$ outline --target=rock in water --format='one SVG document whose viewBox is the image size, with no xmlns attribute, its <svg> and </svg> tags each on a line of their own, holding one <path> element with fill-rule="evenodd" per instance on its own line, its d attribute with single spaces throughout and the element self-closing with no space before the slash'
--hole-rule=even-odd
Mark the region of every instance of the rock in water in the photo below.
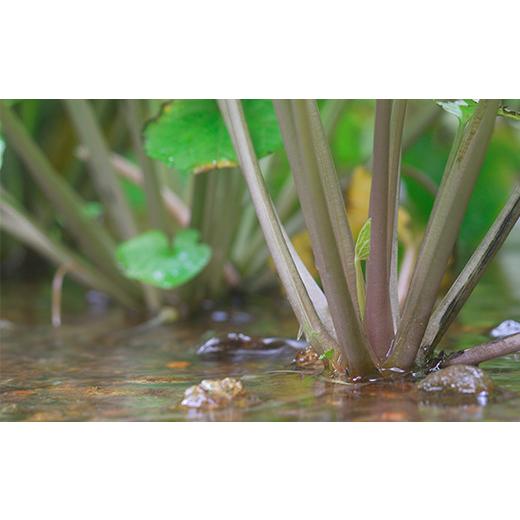
<svg viewBox="0 0 520 520">
<path fill-rule="evenodd" d="M 189 387 L 185 392 L 181 405 L 192 408 L 198 408 L 211 409 L 222 408 L 243 400 L 247 397 L 241 381 L 229 377 L 219 380 L 203 380 L 200 384 Z"/>
<path fill-rule="evenodd" d="M 520 332 L 520 323 L 516 321 L 512 320 L 505 320 L 496 327 L 490 332 L 490 336 L 494 338 L 501 338 L 509 336 Z"/>
<path fill-rule="evenodd" d="M 492 392 L 494 385 L 490 377 L 481 369 L 477 367 L 466 365 L 453 365 L 430 374 L 424 379 L 418 383 L 419 390 L 426 392 L 441 392 L 446 395 L 471 395 L 488 394 Z"/>
<path fill-rule="evenodd" d="M 325 367 L 324 361 L 321 359 L 319 354 L 311 347 L 307 347 L 306 349 L 297 351 L 295 356 L 293 362 L 297 368 L 305 370 L 322 371 Z"/>
<path fill-rule="evenodd" d="M 203 359 L 211 360 L 215 360 L 231 358 L 233 359 L 253 357 L 275 356 L 288 354 L 292 354 L 296 350 L 305 348 L 308 343 L 287 338 L 266 338 L 254 337 L 239 333 L 231 333 L 221 336 L 211 338 L 198 348 L 197 355 Z"/>
</svg>

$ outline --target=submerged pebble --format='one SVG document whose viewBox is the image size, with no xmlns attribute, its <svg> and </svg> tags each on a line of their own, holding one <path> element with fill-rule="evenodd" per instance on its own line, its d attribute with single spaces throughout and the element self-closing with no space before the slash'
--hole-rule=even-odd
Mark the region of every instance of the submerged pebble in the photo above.
<svg viewBox="0 0 520 520">
<path fill-rule="evenodd" d="M 471 395 L 488 394 L 492 392 L 493 388 L 493 382 L 489 376 L 481 369 L 477 367 L 466 365 L 453 365 L 430 374 L 424 379 L 417 384 L 419 390 L 426 392 L 441 392 L 445 395 Z"/>
<path fill-rule="evenodd" d="M 180 405 L 192 408 L 202 408 L 209 409 L 222 408 L 244 400 L 247 395 L 240 380 L 228 377 L 220 380 L 203 380 L 200 384 L 189 387 L 184 394 L 184 398 Z"/>
<path fill-rule="evenodd" d="M 490 332 L 490 336 L 494 338 L 501 338 L 509 336 L 515 334 L 520 333 L 520 323 L 514 320 L 505 320 L 496 327 Z"/>
<path fill-rule="evenodd" d="M 286 338 L 265 338 L 250 336 L 240 333 L 232 332 L 221 336 L 211 338 L 198 348 L 197 355 L 203 359 L 216 360 L 229 358 L 254 357 L 277 356 L 292 353 L 296 350 L 305 348 L 308 343 Z"/>
<path fill-rule="evenodd" d="M 297 368 L 308 370 L 310 369 L 315 370 L 323 370 L 325 365 L 323 361 L 320 357 L 318 353 L 311 347 L 307 347 L 306 349 L 297 351 L 294 358 L 294 363 Z"/>
</svg>

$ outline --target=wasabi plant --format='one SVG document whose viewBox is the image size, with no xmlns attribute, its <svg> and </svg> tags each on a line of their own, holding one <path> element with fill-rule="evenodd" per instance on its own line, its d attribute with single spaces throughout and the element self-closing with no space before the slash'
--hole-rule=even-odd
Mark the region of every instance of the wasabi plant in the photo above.
<svg viewBox="0 0 520 520">
<path fill-rule="evenodd" d="M 454 319 L 520 215 L 520 184 L 516 185 L 507 203 L 445 296 L 438 302 L 442 280 L 448 266 L 468 203 L 492 135 L 497 115 L 505 112 L 496 100 L 441 102 L 442 106 L 458 117 L 458 128 L 415 263 L 410 283 L 402 304 L 398 297 L 399 274 L 398 269 L 397 221 L 404 126 L 407 104 L 405 100 L 377 100 L 376 105 L 372 165 L 373 174 L 370 198 L 369 222 L 355 244 L 346 214 L 342 191 L 317 103 L 311 100 L 275 100 L 274 104 L 303 217 L 310 237 L 322 288 L 312 278 L 289 240 L 268 190 L 258 162 L 242 103 L 237 100 L 221 100 L 219 106 L 233 143 L 254 207 L 277 271 L 306 339 L 322 355 L 332 350 L 335 366 L 355 379 L 407 372 L 431 365 L 433 350 L 449 325 Z M 475 363 L 497 356 L 520 350 L 520 334 L 470 350 L 449 361 Z M 360 265 L 363 260 L 366 264 L 364 273 Z"/>
<path fill-rule="evenodd" d="M 520 210 L 518 182 L 497 217 L 444 296 L 441 287 L 464 227 L 467 211 L 492 134 L 497 116 L 518 119 L 518 113 L 491 100 L 434 101 L 415 105 L 404 100 L 377 100 L 373 122 L 373 148 L 342 143 L 352 165 L 372 171 L 368 212 L 355 230 L 347 217 L 344 194 L 353 176 L 337 173 L 331 149 L 337 126 L 349 116 L 350 104 L 342 100 L 315 101 L 309 100 L 179 100 L 163 103 L 132 99 L 113 103 L 69 99 L 60 104 L 59 124 L 66 127 L 58 135 L 77 137 L 69 149 L 68 162 L 53 156 L 34 137 L 35 103 L 0 102 L 0 156 L 6 144 L 10 164 L 16 154 L 33 180 L 22 187 L 31 195 L 40 190 L 46 198 L 34 197 L 35 208 L 18 192 L 22 168 L 12 168 L 0 187 L 0 228 L 52 261 L 57 268 L 53 283 L 53 323 L 59 324 L 60 293 L 64 277 L 69 275 L 129 308 L 147 307 L 154 314 L 167 304 L 188 312 L 196 310 L 203 298 L 219 298 L 232 288 L 254 293 L 273 284 L 276 270 L 306 339 L 321 356 L 352 377 L 376 377 L 427 368 L 440 363 L 473 362 L 518 350 L 519 336 L 481 346 L 445 361 L 434 358 L 434 350 L 518 219 Z M 434 181 L 425 166 L 401 166 L 402 156 L 444 112 L 456 117 L 457 129 L 440 184 Z M 397 239 L 401 212 L 400 193 L 405 185 L 411 203 L 417 195 L 414 184 L 435 200 L 423 236 L 419 230 L 411 247 Z M 318 276 L 297 244 L 296 238 L 303 233 L 309 239 Z M 353 126 L 346 135 L 352 138 L 362 130 Z M 496 198 L 506 184 L 485 198 Z M 427 206 L 422 198 L 416 206 Z"/>
</svg>

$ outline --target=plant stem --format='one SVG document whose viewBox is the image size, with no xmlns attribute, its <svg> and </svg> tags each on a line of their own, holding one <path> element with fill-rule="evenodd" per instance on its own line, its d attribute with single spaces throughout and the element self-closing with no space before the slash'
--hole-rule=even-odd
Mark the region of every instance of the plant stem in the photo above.
<svg viewBox="0 0 520 520">
<path fill-rule="evenodd" d="M 402 309 L 409 289 L 417 256 L 418 248 L 414 241 L 410 246 L 406 248 L 399 275 L 398 284 L 398 300 L 400 309 Z"/>
<path fill-rule="evenodd" d="M 252 279 L 263 269 L 269 269 L 268 264 L 269 252 L 266 248 L 262 248 L 260 244 L 254 256 L 244 268 L 244 276 Z M 284 227 L 289 238 L 293 237 L 293 236 L 304 228 L 304 221 L 302 216 L 299 212 L 287 220 Z M 254 284 L 255 290 L 261 287 L 256 284 Z"/>
<path fill-rule="evenodd" d="M 63 264 L 59 266 L 53 278 L 52 283 L 52 291 L 51 314 L 51 320 L 53 327 L 60 327 L 62 322 L 61 317 L 61 310 L 62 290 L 63 282 L 64 278 L 68 271 L 67 265 Z"/>
<path fill-rule="evenodd" d="M 246 180 L 257 215 L 278 272 L 292 307 L 309 343 L 321 353 L 333 347 L 337 350 L 338 346 L 333 337 L 336 331 L 325 329 L 326 317 L 318 315 L 318 309 L 314 307 L 313 301 L 318 300 L 319 289 L 311 284 L 306 285 L 300 274 L 302 266 L 295 263 L 296 253 L 290 249 L 290 243 L 285 236 L 269 195 L 255 155 L 240 101 L 236 100 L 220 100 L 219 105 L 233 142 L 243 174 Z"/>
<path fill-rule="evenodd" d="M 400 180 L 402 141 L 407 104 L 407 100 L 394 100 L 392 111 L 389 160 L 388 214 L 387 241 L 388 249 L 387 254 L 390 259 L 389 268 L 389 284 L 390 300 L 393 328 L 394 333 L 396 332 L 400 317 L 400 310 L 398 292 L 398 214 L 400 198 Z"/>
<path fill-rule="evenodd" d="M 520 351 L 520 332 L 513 335 L 480 345 L 455 353 L 448 357 L 442 364 L 443 367 L 459 364 L 470 365 L 477 365 L 483 362 Z"/>
<path fill-rule="evenodd" d="M 96 121 L 92 109 L 86 100 L 65 100 L 67 108 L 77 132 L 84 146 L 89 152 L 89 160 L 92 167 L 91 171 L 94 184 L 101 200 L 120 238 L 127 241 L 138 232 L 137 231 L 132 214 L 119 184 L 115 173 L 110 161 L 110 154 L 101 131 Z"/>
<path fill-rule="evenodd" d="M 190 209 L 180 197 L 168 187 L 162 185 L 161 194 L 164 206 L 168 213 L 180 227 L 187 227 L 191 219 Z M 144 186 L 144 176 L 140 169 L 133 163 L 124 157 L 116 153 L 111 153 L 110 158 L 111 163 L 116 173 L 123 178 L 127 179 L 134 184 L 140 186 Z M 77 156 L 82 160 L 86 160 L 89 156 L 88 150 L 81 146 L 77 151 Z"/>
<path fill-rule="evenodd" d="M 150 225 L 152 228 L 161 230 L 167 237 L 169 234 L 169 230 L 167 226 L 161 193 L 161 188 L 155 166 L 152 160 L 146 154 L 143 144 L 141 130 L 147 115 L 143 111 L 145 101 L 133 100 L 125 100 L 126 115 L 132 143 L 144 178 L 144 188 Z"/>
<path fill-rule="evenodd" d="M 252 205 L 248 205 L 243 208 L 238 231 L 234 241 L 232 253 L 231 255 L 234 262 L 238 265 L 241 270 L 245 269 L 250 259 L 251 244 L 252 240 L 256 242 L 256 228 L 258 225 L 256 214 Z M 263 239 L 261 233 L 258 235 Z"/>
<path fill-rule="evenodd" d="M 347 101 L 343 99 L 332 99 L 326 101 L 323 106 L 320 112 L 323 123 L 324 128 L 328 138 L 330 139 L 335 129 L 344 110 Z"/>
<path fill-rule="evenodd" d="M 406 165 L 403 169 L 402 175 L 414 180 L 418 184 L 434 197 L 436 196 L 438 189 L 437 185 L 434 181 L 430 179 L 426 173 L 410 166 Z"/>
<path fill-rule="evenodd" d="M 402 147 L 403 151 L 408 150 L 418 139 L 441 115 L 444 111 L 432 100 L 429 104 L 421 103 L 417 110 L 415 111 L 410 110 L 407 118 L 405 131 L 403 137 Z"/>
<path fill-rule="evenodd" d="M 224 267 L 228 259 L 232 240 L 239 220 L 240 212 L 240 204 L 235 203 L 241 199 L 243 183 L 238 169 L 230 169 L 210 173 L 210 182 L 209 191 L 210 199 L 206 205 L 208 211 L 205 215 L 202 240 L 212 248 L 212 257 L 202 276 L 209 291 L 210 296 L 215 297 L 220 295 L 224 278 Z"/>
<path fill-rule="evenodd" d="M 398 367 L 405 370 L 409 369 L 413 364 L 430 317 L 446 267 L 456 241 L 461 223 L 493 131 L 499 101 L 485 100 L 479 103 L 461 138 L 452 151 L 435 202 L 421 247 L 412 279 L 411 286 L 406 299 L 393 351 L 386 363 L 386 367 Z"/>
<path fill-rule="evenodd" d="M 417 362 L 421 365 L 426 360 L 448 328 L 454 320 L 462 307 L 485 272 L 488 266 L 520 217 L 520 184 L 517 184 L 514 189 L 506 204 L 465 266 L 442 300 L 437 306 L 430 319 L 424 336 L 422 340 Z"/>
<path fill-rule="evenodd" d="M 367 262 L 366 271 L 367 277 L 365 322 L 368 336 L 371 345 L 380 360 L 384 360 L 391 345 L 394 333 L 389 286 L 390 275 L 391 241 L 393 237 L 393 222 L 395 218 L 395 190 L 391 195 L 389 184 L 390 133 L 392 110 L 392 100 L 376 100 L 376 115 L 374 137 L 373 172 L 370 196 L 369 216 L 371 220 L 370 254 Z M 388 236 L 390 224 L 392 228 L 392 235 Z M 389 205 L 390 194 L 392 198 L 392 206 Z M 389 225 L 389 216 L 392 221 Z M 398 180 L 394 179 L 393 184 Z"/>
<path fill-rule="evenodd" d="M 91 166 L 91 171 L 95 187 L 106 211 L 110 218 L 120 238 L 124 240 L 128 240 L 137 234 L 137 228 L 131 211 L 110 161 L 110 153 L 107 147 L 101 130 L 96 121 L 93 111 L 87 100 L 65 100 L 67 108 L 77 132 L 84 146 L 88 149 Z M 151 310 L 157 310 L 160 305 L 159 291 L 153 287 L 142 284 L 142 288 L 147 307 Z"/>
<path fill-rule="evenodd" d="M 80 282 L 87 286 L 108 294 L 125 306 L 131 308 L 136 306 L 136 300 L 131 294 L 122 289 L 107 276 L 101 273 L 94 267 L 75 254 L 66 247 L 50 237 L 37 223 L 33 221 L 5 191 L 0 188 L 0 227 L 28 246 L 33 248 L 57 266 L 66 266 L 67 271 Z"/>
<path fill-rule="evenodd" d="M 354 246 L 346 218 L 345 208 L 337 178 L 330 155 L 330 151 L 325 148 L 323 140 L 324 134 L 315 102 L 303 100 L 278 101 L 274 103 L 305 221 L 308 229 L 317 266 L 331 312 L 343 361 L 347 366 L 351 376 L 367 375 L 374 371 L 374 364 L 370 357 L 367 341 L 361 327 L 356 293 L 354 259 Z M 318 128 L 318 122 L 321 128 L 321 135 Z"/>
</svg>

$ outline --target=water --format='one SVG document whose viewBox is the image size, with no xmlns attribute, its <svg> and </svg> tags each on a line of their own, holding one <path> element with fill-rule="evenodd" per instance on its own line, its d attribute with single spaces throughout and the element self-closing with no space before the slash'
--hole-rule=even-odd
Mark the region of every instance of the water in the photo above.
<svg viewBox="0 0 520 520">
<path fill-rule="evenodd" d="M 457 402 L 423 398 L 411 382 L 349 386 L 331 382 L 324 376 L 306 375 L 295 371 L 290 356 L 236 361 L 200 361 L 195 354 L 197 346 L 212 335 L 235 331 L 254 335 L 295 337 L 298 327 L 286 304 L 278 298 L 261 298 L 251 302 L 206 309 L 191 322 L 168 325 L 148 329 L 136 328 L 140 317 L 130 318 L 118 309 L 86 309 L 77 291 L 69 286 L 64 299 L 65 314 L 62 328 L 54 329 L 49 325 L 49 288 L 41 285 L 6 284 L 2 289 L 2 327 L 0 378 L 1 389 L 0 416 L 1 420 L 46 421 L 154 421 L 219 420 L 268 421 L 427 421 L 440 420 L 459 421 L 520 420 L 520 354 L 482 364 L 501 390 L 489 400 L 474 399 Z M 450 330 L 442 345 L 446 349 L 459 349 L 488 340 L 489 330 L 505 319 L 520 318 L 520 296 L 511 274 L 514 265 L 520 265 L 520 247 L 514 243 L 502 257 L 502 265 L 495 265 L 474 293 L 459 320 Z M 185 389 L 203 379 L 222 378 L 227 376 L 240 378 L 253 400 L 248 406 L 209 411 L 189 409 L 180 406 Z"/>
</svg>

